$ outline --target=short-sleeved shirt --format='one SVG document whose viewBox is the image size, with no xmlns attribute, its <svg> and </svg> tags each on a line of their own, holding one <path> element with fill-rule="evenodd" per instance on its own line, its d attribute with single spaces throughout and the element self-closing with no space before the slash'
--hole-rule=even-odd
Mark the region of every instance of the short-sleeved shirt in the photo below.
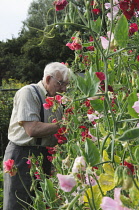
<svg viewBox="0 0 139 210">
<path fill-rule="evenodd" d="M 22 88 L 16 92 L 14 99 L 13 105 L 13 109 L 10 121 L 8 132 L 8 139 L 17 145 L 22 146 L 36 146 L 36 139 L 35 137 L 31 137 L 27 135 L 23 126 L 22 127 L 22 122 L 25 121 L 41 121 L 40 113 L 41 107 L 41 103 L 39 98 L 34 88 L 30 85 L 27 85 Z M 44 122 L 47 123 L 52 123 L 52 120 L 56 118 L 57 120 L 61 120 L 62 118 L 62 108 L 60 105 L 56 112 L 52 112 L 51 108 L 47 110 L 44 109 Z M 57 142 L 56 138 L 52 135 L 48 135 L 47 137 L 43 138 L 42 139 L 41 146 L 54 146 Z M 43 85 L 42 81 L 32 85 L 36 86 L 40 94 L 43 103 L 46 103 L 45 99 L 46 99 L 47 92 Z"/>
</svg>

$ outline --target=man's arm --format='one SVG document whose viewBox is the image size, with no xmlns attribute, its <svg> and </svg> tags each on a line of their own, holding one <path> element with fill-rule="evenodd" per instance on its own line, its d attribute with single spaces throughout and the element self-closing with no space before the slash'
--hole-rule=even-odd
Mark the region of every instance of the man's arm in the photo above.
<svg viewBox="0 0 139 210">
<path fill-rule="evenodd" d="M 48 135 L 57 133 L 58 129 L 59 129 L 59 125 L 55 123 L 46 123 L 34 121 L 32 122 L 28 121 L 24 121 L 23 123 L 22 121 L 22 126 L 23 126 L 28 136 L 32 137 L 43 138 L 41 137 L 46 137 Z"/>
</svg>

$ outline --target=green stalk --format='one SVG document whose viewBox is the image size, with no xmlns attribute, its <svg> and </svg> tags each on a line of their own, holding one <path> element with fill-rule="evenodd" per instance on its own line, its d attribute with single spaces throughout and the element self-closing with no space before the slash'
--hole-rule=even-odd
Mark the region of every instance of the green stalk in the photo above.
<svg viewBox="0 0 139 210">
<path fill-rule="evenodd" d="M 19 170 L 17 169 L 18 174 L 21 182 L 27 193 L 31 199 L 33 201 L 32 197 L 30 193 L 26 187 L 21 177 Z"/>
</svg>

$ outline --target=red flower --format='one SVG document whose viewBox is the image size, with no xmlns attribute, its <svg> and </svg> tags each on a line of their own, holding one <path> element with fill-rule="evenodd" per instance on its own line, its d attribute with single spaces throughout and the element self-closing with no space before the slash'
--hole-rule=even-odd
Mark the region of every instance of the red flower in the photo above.
<svg viewBox="0 0 139 210">
<path fill-rule="evenodd" d="M 73 108 L 69 108 L 65 110 L 65 113 L 68 114 L 73 114 Z"/>
<path fill-rule="evenodd" d="M 94 47 L 95 46 L 90 46 L 85 48 L 88 50 L 93 51 L 95 50 Z"/>
<path fill-rule="evenodd" d="M 52 160 L 56 157 L 52 156 L 47 156 L 47 158 L 51 163 L 52 161 Z"/>
<path fill-rule="evenodd" d="M 90 35 L 89 40 L 90 42 L 94 41 L 93 37 L 91 36 Z"/>
<path fill-rule="evenodd" d="M 137 55 L 137 61 L 139 61 L 139 55 Z"/>
<path fill-rule="evenodd" d="M 37 171 L 33 174 L 35 175 L 36 179 L 40 179 L 40 176 L 38 172 Z"/>
<path fill-rule="evenodd" d="M 135 9 L 139 10 L 139 1 L 137 0 L 132 0 L 133 3 L 135 7 Z"/>
<path fill-rule="evenodd" d="M 131 23 L 129 27 L 129 36 L 133 35 L 137 30 L 138 32 L 138 25 L 135 23 Z"/>
<path fill-rule="evenodd" d="M 126 11 L 129 9 L 129 2 L 127 1 L 120 1 L 119 4 L 121 10 Z"/>
<path fill-rule="evenodd" d="M 131 11 L 127 11 L 123 12 L 123 13 L 128 20 L 130 20 L 134 15 L 134 10 L 129 10 Z"/>
<path fill-rule="evenodd" d="M 55 147 L 46 147 L 46 149 L 47 149 L 49 154 L 55 154 L 57 150 Z"/>
<path fill-rule="evenodd" d="M 64 9 L 68 3 L 66 0 L 57 0 L 56 2 L 55 0 L 53 4 L 55 5 L 56 11 L 59 11 Z"/>
<path fill-rule="evenodd" d="M 95 72 L 96 75 L 100 80 L 101 81 L 105 80 L 105 74 L 102 72 Z"/>
<path fill-rule="evenodd" d="M 96 8 L 97 9 L 92 9 L 92 12 L 97 15 L 101 12 L 101 10 Z"/>
<path fill-rule="evenodd" d="M 134 172 L 134 165 L 125 161 L 124 162 L 124 166 L 127 166 L 131 171 L 133 175 Z"/>
</svg>

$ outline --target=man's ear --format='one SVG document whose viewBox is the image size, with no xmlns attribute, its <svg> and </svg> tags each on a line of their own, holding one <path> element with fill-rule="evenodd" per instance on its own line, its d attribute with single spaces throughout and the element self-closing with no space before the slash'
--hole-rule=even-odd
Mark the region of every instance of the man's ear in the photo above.
<svg viewBox="0 0 139 210">
<path fill-rule="evenodd" d="M 49 84 L 51 77 L 52 76 L 47 76 L 46 79 L 46 84 Z"/>
</svg>

